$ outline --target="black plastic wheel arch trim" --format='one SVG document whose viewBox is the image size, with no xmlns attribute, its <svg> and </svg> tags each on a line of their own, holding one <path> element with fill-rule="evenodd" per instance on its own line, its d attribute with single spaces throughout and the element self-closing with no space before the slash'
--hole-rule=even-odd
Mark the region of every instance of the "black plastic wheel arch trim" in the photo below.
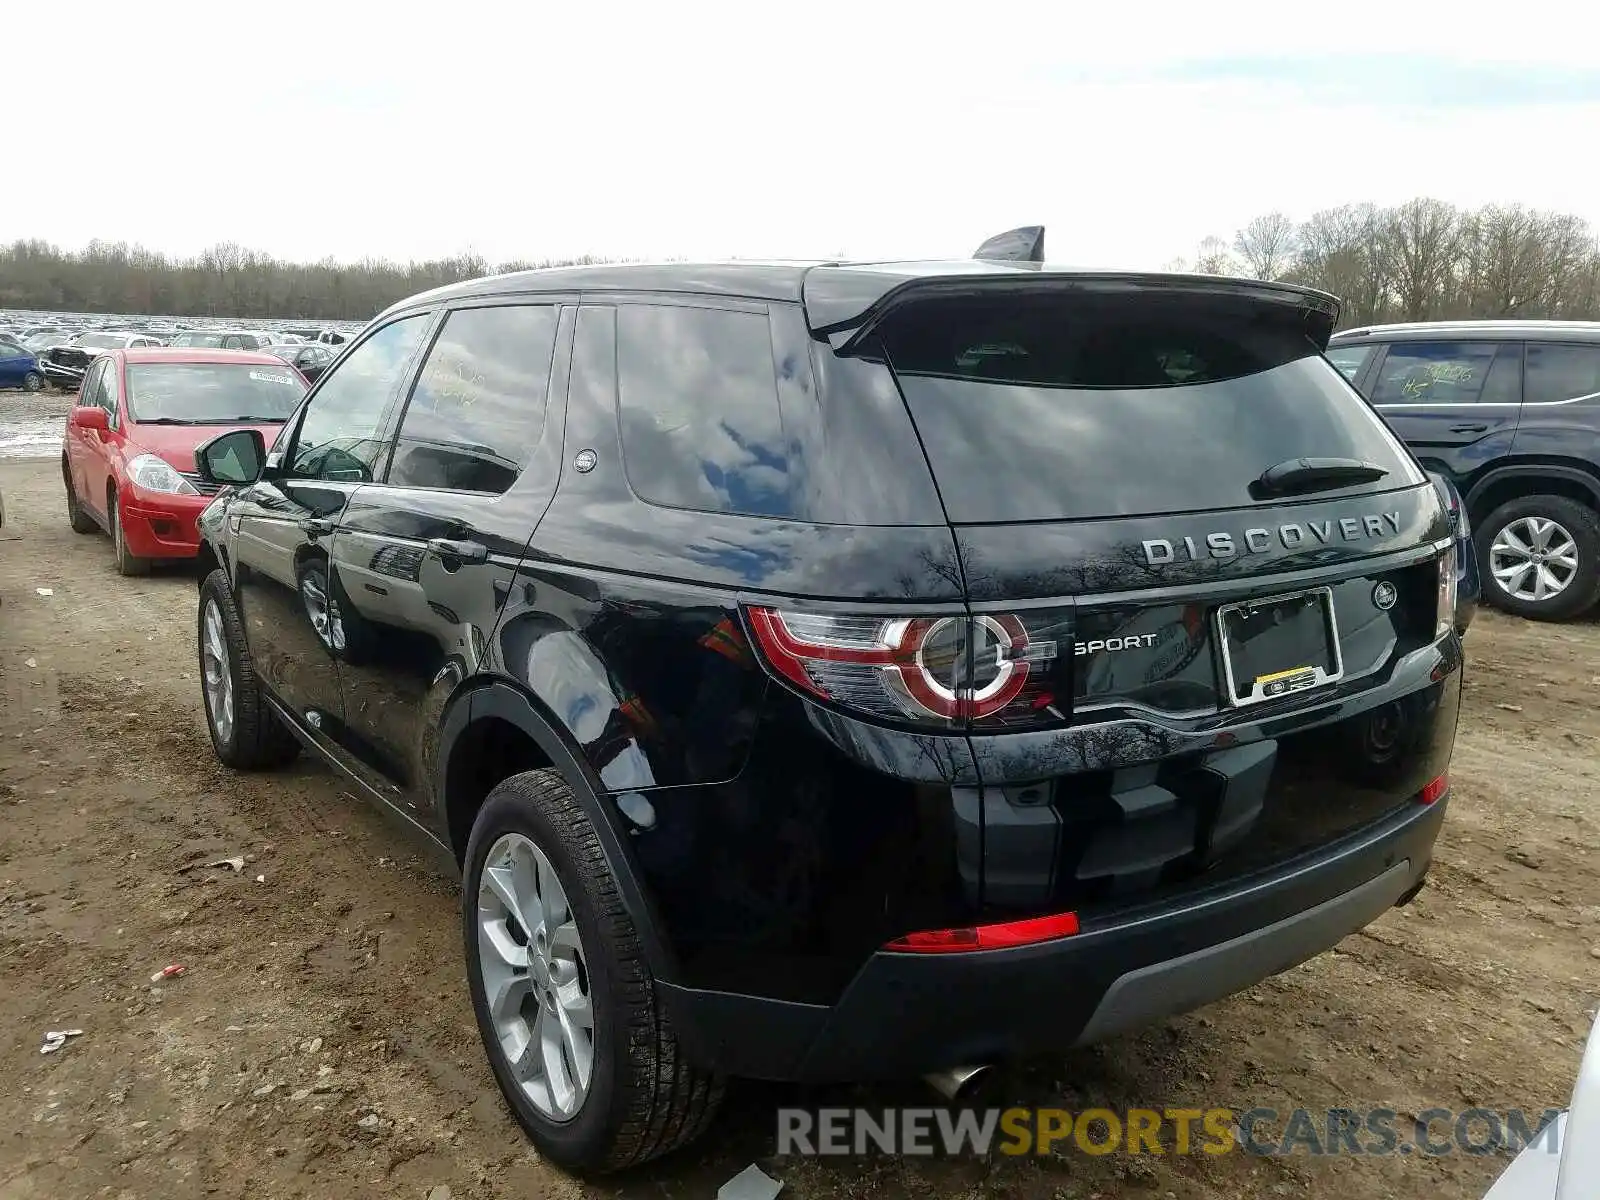
<svg viewBox="0 0 1600 1200">
<path fill-rule="evenodd" d="M 505 720 L 531 738 L 571 789 L 595 827 L 607 865 L 616 881 L 619 895 L 635 927 L 651 973 L 658 982 L 671 982 L 679 977 L 675 953 L 661 935 L 662 925 L 658 910 L 645 889 L 618 817 L 604 797 L 606 792 L 538 703 L 509 683 L 496 680 L 465 690 L 453 699 L 444 716 L 441 730 L 436 785 L 444 825 L 448 827 L 450 798 L 444 785 L 457 741 L 475 720 L 491 717 Z"/>
</svg>

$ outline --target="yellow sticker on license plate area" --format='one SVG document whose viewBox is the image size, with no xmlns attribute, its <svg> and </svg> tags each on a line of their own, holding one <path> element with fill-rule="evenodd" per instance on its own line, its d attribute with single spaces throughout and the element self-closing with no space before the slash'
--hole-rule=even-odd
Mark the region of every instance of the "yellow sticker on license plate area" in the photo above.
<svg viewBox="0 0 1600 1200">
<path fill-rule="evenodd" d="M 1257 676 L 1253 684 L 1261 689 L 1264 697 L 1278 696 L 1315 685 L 1317 678 L 1317 670 L 1309 665 Z"/>
</svg>

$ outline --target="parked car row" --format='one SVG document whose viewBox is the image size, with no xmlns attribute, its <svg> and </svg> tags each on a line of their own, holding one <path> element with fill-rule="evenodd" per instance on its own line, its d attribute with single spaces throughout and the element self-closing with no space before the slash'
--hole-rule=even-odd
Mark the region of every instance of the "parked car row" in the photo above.
<svg viewBox="0 0 1600 1200">
<path fill-rule="evenodd" d="M 348 325 L 253 328 L 234 323 L 182 321 L 156 318 L 102 318 L 57 316 L 40 319 L 38 314 L 0 314 L 0 387 L 22 387 L 33 391 L 46 386 L 74 390 L 81 384 L 85 367 L 94 354 L 107 349 L 161 346 L 264 350 L 310 345 L 320 348 L 294 364 L 310 379 L 324 369 L 355 329 Z"/>
</svg>

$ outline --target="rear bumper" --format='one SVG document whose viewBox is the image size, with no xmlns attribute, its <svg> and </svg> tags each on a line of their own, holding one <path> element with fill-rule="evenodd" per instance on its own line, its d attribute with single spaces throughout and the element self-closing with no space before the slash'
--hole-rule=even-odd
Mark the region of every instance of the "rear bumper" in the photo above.
<svg viewBox="0 0 1600 1200">
<path fill-rule="evenodd" d="M 1405 808 L 1377 824 L 1267 873 L 1183 898 L 1178 904 L 1086 918 L 1079 935 L 1016 949 L 926 955 L 879 952 L 870 958 L 834 1005 L 822 1006 L 658 985 L 692 1061 L 731 1075 L 814 1082 L 903 1077 L 953 1066 L 1045 1053 L 1099 1040 L 1220 999 L 1331 947 L 1413 892 L 1425 876 L 1447 802 Z"/>
</svg>

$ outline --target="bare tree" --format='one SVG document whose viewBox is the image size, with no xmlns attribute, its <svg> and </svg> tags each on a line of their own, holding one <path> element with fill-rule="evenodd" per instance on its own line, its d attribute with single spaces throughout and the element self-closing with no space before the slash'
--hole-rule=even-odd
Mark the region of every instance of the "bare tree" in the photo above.
<svg viewBox="0 0 1600 1200">
<path fill-rule="evenodd" d="M 1387 267 L 1379 246 L 1379 211 L 1369 203 L 1318 211 L 1299 229 L 1299 254 L 1290 278 L 1328 292 L 1342 298 L 1346 323 L 1365 324 L 1382 319 L 1388 313 L 1390 284 Z"/>
<path fill-rule="evenodd" d="M 1243 260 L 1246 270 L 1252 277 L 1265 280 L 1277 280 L 1283 278 L 1293 264 L 1297 243 L 1297 229 L 1287 214 L 1277 211 L 1255 218 L 1235 235 L 1234 250 Z"/>
<path fill-rule="evenodd" d="M 1400 316 L 1406 321 L 1419 321 L 1443 307 L 1454 297 L 1463 222 L 1455 207 L 1431 198 L 1417 198 L 1384 213 L 1379 232 L 1379 244 L 1391 279 Z"/>
<path fill-rule="evenodd" d="M 1196 273 L 1218 275 L 1229 275 L 1237 273 L 1238 265 L 1233 259 L 1225 242 L 1216 236 L 1209 236 L 1201 242 L 1193 268 Z"/>
<path fill-rule="evenodd" d="M 219 243 L 191 259 L 173 260 L 142 247 L 96 241 L 72 254 L 40 241 L 20 241 L 0 249 L 0 308 L 18 309 L 283 319 L 366 319 L 400 298 L 437 286 L 487 274 L 492 268 L 481 254 L 467 253 L 436 261 L 396 264 L 373 259 L 343 264 L 330 258 L 314 264 L 282 262 L 234 243 Z M 518 267 L 566 265 L 568 261 L 599 262 L 595 257 L 586 259 L 506 264 Z"/>
</svg>

